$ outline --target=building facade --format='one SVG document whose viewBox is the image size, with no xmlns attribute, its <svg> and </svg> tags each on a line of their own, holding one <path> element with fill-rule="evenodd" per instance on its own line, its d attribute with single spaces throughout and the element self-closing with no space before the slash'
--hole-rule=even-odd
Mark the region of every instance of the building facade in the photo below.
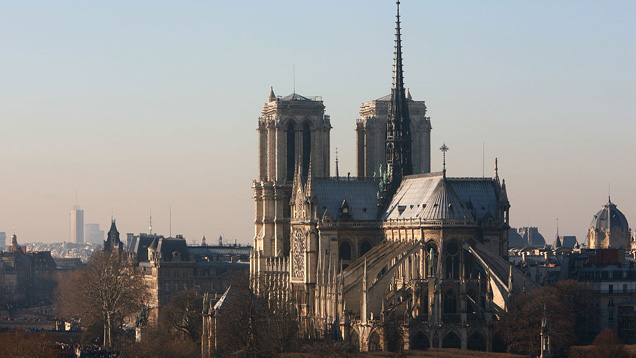
<svg viewBox="0 0 636 358">
<path fill-rule="evenodd" d="M 387 165 L 385 151 L 386 132 L 391 96 L 387 95 L 381 98 L 363 103 L 360 108 L 360 118 L 356 122 L 355 129 L 356 133 L 357 177 L 371 177 L 379 175 L 381 166 L 386 169 Z M 410 121 L 410 129 L 412 136 L 412 150 L 413 172 L 417 174 L 430 172 L 431 168 L 430 138 L 431 128 L 430 118 L 426 116 L 427 108 L 424 101 L 414 101 L 409 91 L 407 89 L 406 97 L 409 109 Z"/>
<path fill-rule="evenodd" d="M 74 205 L 72 210 L 70 210 L 69 218 L 70 236 L 70 241 L 74 243 L 80 244 L 84 243 L 84 211 L 80 209 L 79 205 Z"/>
<path fill-rule="evenodd" d="M 587 241 L 587 247 L 591 249 L 621 249 L 629 251 L 631 248 L 631 230 L 624 215 L 609 198 L 608 202 L 595 214 L 588 230 Z"/>
<path fill-rule="evenodd" d="M 55 281 L 56 265 L 49 251 L 28 252 L 25 247 L 19 245 L 15 232 L 11 239 L 11 243 L 6 250 L 0 253 L 0 303 L 19 304 L 25 304 L 51 300 L 53 297 L 53 291 L 56 285 Z"/>
<path fill-rule="evenodd" d="M 256 211 L 254 249 L 250 257 L 252 286 L 270 299 L 295 303 L 309 327 L 348 342 L 362 351 L 436 347 L 491 350 L 493 341 L 492 322 L 502 315 L 515 292 L 539 286 L 508 263 L 509 205 L 505 181 L 500 180 L 497 167 L 493 178 L 448 178 L 444 167 L 443 172 L 420 174 L 430 171 L 430 124 L 424 103 L 412 101 L 404 87 L 399 12 L 398 8 L 393 85 L 390 97 L 363 105 L 362 119 L 356 123 L 359 177 L 330 177 L 327 162 L 329 147 L 312 140 L 310 156 L 305 159 L 306 150 L 291 157 L 278 148 L 299 148 L 264 137 L 265 119 L 271 117 L 271 108 L 300 108 L 310 103 L 307 98 L 295 94 L 277 99 L 272 92 L 259 120 L 259 177 L 254 183 Z M 274 173 L 285 178 L 285 196 L 276 191 L 276 182 L 270 182 Z M 265 166 L 275 152 L 278 162 L 285 161 L 285 168 Z M 320 100 L 316 118 L 324 117 Z M 306 138 L 311 137 L 311 126 L 307 126 Z M 292 138 L 288 133 L 273 138 Z"/>
</svg>

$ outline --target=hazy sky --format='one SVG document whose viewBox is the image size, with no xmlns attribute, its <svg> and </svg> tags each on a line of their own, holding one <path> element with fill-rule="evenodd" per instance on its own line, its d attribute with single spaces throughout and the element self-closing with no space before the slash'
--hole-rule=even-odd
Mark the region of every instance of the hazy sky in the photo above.
<svg viewBox="0 0 636 358">
<path fill-rule="evenodd" d="M 279 96 L 293 92 L 293 64 L 296 70 L 296 93 L 322 96 L 332 122 L 331 151 L 338 147 L 341 173 L 355 173 L 354 126 L 361 103 L 388 94 L 391 87 L 395 4 L 391 1 L 4 1 L 0 2 L 0 231 L 16 231 L 20 242 L 69 240 L 69 213 L 77 194 L 87 223 L 98 223 L 107 230 L 113 212 L 120 232 L 147 232 L 151 210 L 154 231 L 168 236 L 172 209 L 172 235 L 181 233 L 189 240 L 216 239 L 221 231 L 227 240 L 252 243 L 254 212 L 251 184 L 257 172 L 256 123 L 271 86 Z M 432 124 L 433 171 L 442 169 L 439 148 L 444 141 L 450 148 L 447 159 L 449 176 L 482 176 L 482 147 L 485 143 L 485 174 L 491 176 L 495 156 L 508 186 L 512 226 L 537 226 L 549 242 L 553 241 L 558 216 L 561 234 L 577 235 L 581 242 L 593 216 L 607 200 L 610 183 L 612 199 L 635 227 L 636 127 L 636 1 L 438 1 L 402 0 L 405 81 L 415 100 L 426 100 Z"/>
</svg>

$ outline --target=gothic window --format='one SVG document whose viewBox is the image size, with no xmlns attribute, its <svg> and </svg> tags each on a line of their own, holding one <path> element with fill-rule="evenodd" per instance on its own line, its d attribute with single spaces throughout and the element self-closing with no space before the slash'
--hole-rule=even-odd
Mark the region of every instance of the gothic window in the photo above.
<svg viewBox="0 0 636 358">
<path fill-rule="evenodd" d="M 293 277 L 298 278 L 304 278 L 304 267 L 305 263 L 304 259 L 305 249 L 305 236 L 300 228 L 294 231 L 293 242 L 293 262 L 292 273 Z"/>
<path fill-rule="evenodd" d="M 286 131 L 287 149 L 287 156 L 286 165 L 287 163 L 286 171 L 286 178 L 288 181 L 292 181 L 294 176 L 294 172 L 296 159 L 295 146 L 295 129 L 293 123 L 290 122 L 287 127 Z"/>
<path fill-rule="evenodd" d="M 339 251 L 339 259 L 342 260 L 351 260 L 351 245 L 347 242 L 345 241 L 340 244 Z"/>
<path fill-rule="evenodd" d="M 304 177 L 307 177 L 309 169 L 310 160 L 311 146 L 311 131 L 309 123 L 305 122 L 303 126 L 303 145 L 302 168 L 302 173 Z"/>
<path fill-rule="evenodd" d="M 368 348 L 369 351 L 381 351 L 382 349 L 381 343 L 380 341 L 380 337 L 377 331 L 373 331 L 369 337 Z"/>
<path fill-rule="evenodd" d="M 370 242 L 364 240 L 360 246 L 360 256 L 362 256 L 371 250 L 372 246 Z"/>
<path fill-rule="evenodd" d="M 461 341 L 459 337 L 455 332 L 451 331 L 444 338 L 442 344 L 442 348 L 456 348 L 461 349 Z"/>
<path fill-rule="evenodd" d="M 430 348 L 428 338 L 424 332 L 420 331 L 418 331 L 412 338 L 410 344 L 410 348 L 413 349 L 417 349 L 422 350 Z"/>
<path fill-rule="evenodd" d="M 486 351 L 486 341 L 481 333 L 477 332 L 472 333 L 468 339 L 467 349 L 471 350 L 478 351 Z"/>
<path fill-rule="evenodd" d="M 459 279 L 459 248 L 456 242 L 450 242 L 446 247 L 446 277 L 450 279 Z"/>
<path fill-rule="evenodd" d="M 445 292 L 444 299 L 444 313 L 447 314 L 453 314 L 457 313 L 457 298 L 455 292 L 451 289 L 450 289 Z"/>
</svg>

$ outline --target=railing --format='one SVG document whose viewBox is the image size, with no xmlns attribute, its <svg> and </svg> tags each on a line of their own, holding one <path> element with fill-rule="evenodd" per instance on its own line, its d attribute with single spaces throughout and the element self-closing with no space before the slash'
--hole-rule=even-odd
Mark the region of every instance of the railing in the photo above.
<svg viewBox="0 0 636 358">
<path fill-rule="evenodd" d="M 442 314 L 442 321 L 459 321 L 460 319 L 460 314 Z"/>
<path fill-rule="evenodd" d="M 446 227 L 461 226 L 476 226 L 475 222 L 471 220 L 434 220 L 407 218 L 401 219 L 390 219 L 381 226 L 384 228 L 396 228 L 408 226 L 421 226 L 425 225 L 430 226 L 442 226 Z"/>
</svg>

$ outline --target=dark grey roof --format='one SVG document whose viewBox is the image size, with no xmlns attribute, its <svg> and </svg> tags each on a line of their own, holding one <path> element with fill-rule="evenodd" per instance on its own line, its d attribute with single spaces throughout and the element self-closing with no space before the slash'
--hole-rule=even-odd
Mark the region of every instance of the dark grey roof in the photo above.
<svg viewBox="0 0 636 358">
<path fill-rule="evenodd" d="M 591 227 L 598 229 L 608 229 L 608 212 L 609 214 L 609 221 L 611 228 L 620 228 L 626 230 L 630 229 L 626 218 L 622 212 L 618 210 L 615 204 L 609 201 L 603 207 L 594 217 L 591 223 Z"/>
<path fill-rule="evenodd" d="M 173 261 L 173 252 L 178 252 L 182 261 L 186 261 L 189 260 L 189 253 L 186 241 L 184 239 L 168 238 L 161 238 L 158 243 L 157 251 L 161 252 L 161 259 L 165 261 Z"/>
<path fill-rule="evenodd" d="M 495 217 L 498 212 L 498 185 L 495 179 L 489 178 L 448 178 L 447 180 L 465 205 L 472 206 L 474 214 L 477 220 L 483 220 L 489 212 Z"/>
<path fill-rule="evenodd" d="M 409 176 L 405 178 L 383 216 L 384 219 L 413 219 L 436 220 L 441 219 L 464 220 L 483 220 L 489 212 L 492 216 L 497 216 L 498 198 L 497 189 L 498 185 L 494 179 L 474 178 L 450 178 L 444 179 L 442 173 L 432 173 Z"/>
<path fill-rule="evenodd" d="M 389 95 L 386 95 L 377 99 L 376 100 L 376 101 L 383 102 L 390 102 L 391 100 L 391 94 L 387 94 Z M 410 102 L 414 100 L 412 99 L 407 97 L 406 100 L 406 101 Z"/>
<path fill-rule="evenodd" d="M 309 98 L 296 93 L 292 93 L 292 94 L 281 98 L 282 101 L 310 101 L 313 100 Z"/>
<path fill-rule="evenodd" d="M 561 236 L 562 246 L 570 248 L 574 248 L 577 243 L 577 241 L 576 236 Z"/>
<path fill-rule="evenodd" d="M 345 199 L 349 205 L 349 209 L 353 220 L 360 220 L 365 221 L 377 219 L 377 203 L 378 183 L 377 179 L 363 178 L 350 179 L 346 178 L 341 179 L 331 178 L 314 178 L 314 186 L 317 200 L 318 216 L 322 217 L 326 209 L 333 220 L 337 220 L 339 211 Z"/>
<path fill-rule="evenodd" d="M 508 236 L 509 244 L 509 248 L 522 248 L 528 245 L 527 244 L 527 243 L 517 231 L 516 229 L 510 227 Z"/>
<path fill-rule="evenodd" d="M 154 235 L 141 234 L 138 236 L 134 236 L 130 243 L 130 245 L 127 249 L 127 251 L 134 252 L 137 256 L 138 261 L 148 261 L 148 254 L 147 249 L 152 243 L 155 238 L 161 238 L 160 236 Z"/>
</svg>

